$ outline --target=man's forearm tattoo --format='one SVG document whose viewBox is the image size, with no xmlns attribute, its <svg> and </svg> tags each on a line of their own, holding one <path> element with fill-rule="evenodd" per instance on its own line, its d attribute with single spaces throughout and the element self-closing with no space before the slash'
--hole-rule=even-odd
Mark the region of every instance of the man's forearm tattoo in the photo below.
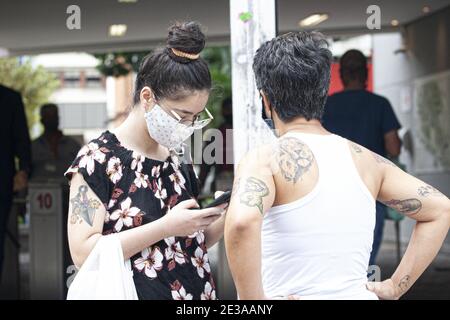
<svg viewBox="0 0 450 320">
<path fill-rule="evenodd" d="M 418 194 L 423 197 L 434 196 L 445 196 L 440 191 L 433 187 L 429 185 L 425 185 L 418 188 Z"/>
<path fill-rule="evenodd" d="M 406 292 L 408 289 L 410 285 L 410 277 L 409 275 L 405 275 L 399 282 L 398 287 L 402 293 Z"/>
<path fill-rule="evenodd" d="M 99 201 L 95 199 L 89 198 L 87 194 L 88 186 L 82 184 L 79 188 L 77 195 L 70 200 L 72 205 L 72 211 L 70 219 L 70 224 L 80 223 L 84 220 L 92 227 L 93 223 L 96 211 L 101 205 Z"/>
<path fill-rule="evenodd" d="M 257 178 L 253 177 L 249 177 L 245 179 L 243 189 L 239 191 L 240 198 L 240 202 L 250 207 L 257 207 L 262 215 L 264 213 L 263 208 L 263 198 L 269 194 L 269 190 L 266 184 L 261 180 Z"/>
<path fill-rule="evenodd" d="M 312 165 L 314 161 L 314 157 L 311 151 L 308 146 L 298 139 L 293 137 L 284 137 L 279 142 L 277 156 L 277 161 L 282 174 L 286 181 L 295 183 L 309 170 Z"/>
<path fill-rule="evenodd" d="M 372 154 L 377 163 L 385 164 L 389 165 L 393 167 L 397 167 L 394 163 L 387 159 L 381 156 L 376 153 L 372 152 Z"/>
<path fill-rule="evenodd" d="M 400 200 L 393 199 L 391 200 L 383 203 L 386 205 L 394 209 L 403 214 L 408 215 L 413 215 L 417 213 L 421 210 L 422 206 L 422 204 L 420 200 L 414 198 L 410 198 L 412 199 Z"/>
</svg>

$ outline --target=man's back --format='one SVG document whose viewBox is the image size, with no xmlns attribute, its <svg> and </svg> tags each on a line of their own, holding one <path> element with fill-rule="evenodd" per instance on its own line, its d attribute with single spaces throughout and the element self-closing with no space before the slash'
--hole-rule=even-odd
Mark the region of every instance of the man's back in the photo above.
<svg viewBox="0 0 450 320">
<path fill-rule="evenodd" d="M 376 299 L 375 295 L 365 289 L 367 270 L 372 244 L 375 219 L 375 199 L 373 193 L 377 187 L 373 182 L 375 177 L 358 171 L 358 165 L 352 157 L 352 148 L 357 146 L 336 135 L 328 134 L 308 134 L 297 132 L 290 132 L 279 139 L 272 162 L 272 168 L 279 167 L 273 176 L 276 192 L 274 204 L 264 215 L 261 238 L 262 261 L 262 278 L 265 292 L 272 297 L 278 296 L 282 297 L 294 294 L 304 297 L 327 298 Z M 375 163 L 366 163 L 367 168 Z"/>
<path fill-rule="evenodd" d="M 375 198 L 417 221 L 429 221 L 449 210 L 449 200 L 434 188 L 404 172 L 388 160 L 361 146 L 335 135 L 324 132 L 314 133 L 301 133 L 297 131 L 289 131 L 274 144 L 251 151 L 240 161 L 232 199 L 227 215 L 226 236 L 227 250 L 233 262 L 240 257 L 240 268 L 246 268 L 256 259 L 261 261 L 260 267 L 252 267 L 253 271 L 261 274 L 261 289 L 268 297 L 297 295 L 315 298 L 366 299 L 376 298 L 365 287 L 375 216 Z M 248 238 L 260 231 L 260 247 L 254 242 L 247 243 Z M 247 257 L 240 256 L 240 251 L 235 253 L 236 248 L 247 248 Z M 441 225 L 443 230 L 448 229 L 448 220 Z M 231 271 L 236 273 L 236 264 Z M 239 290 L 248 290 L 240 285 Z"/>
<path fill-rule="evenodd" d="M 387 156 L 385 147 L 384 134 L 392 130 L 396 130 L 401 127 L 396 117 L 388 100 L 381 96 L 377 95 L 365 90 L 346 90 L 328 97 L 323 118 L 323 126 L 331 132 L 339 135 L 357 143 L 383 156 Z"/>
</svg>

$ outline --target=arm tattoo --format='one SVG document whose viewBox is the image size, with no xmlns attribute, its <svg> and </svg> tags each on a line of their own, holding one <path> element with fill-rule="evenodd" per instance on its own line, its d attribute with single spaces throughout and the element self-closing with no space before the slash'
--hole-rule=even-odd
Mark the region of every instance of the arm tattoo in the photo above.
<svg viewBox="0 0 450 320">
<path fill-rule="evenodd" d="M 434 196 L 444 196 L 440 191 L 433 187 L 429 185 L 425 185 L 418 188 L 418 194 L 423 197 Z"/>
<path fill-rule="evenodd" d="M 400 281 L 398 285 L 398 286 L 402 293 L 406 292 L 409 287 L 410 283 L 410 277 L 409 275 L 405 275 Z"/>
<path fill-rule="evenodd" d="M 422 206 L 422 204 L 420 200 L 413 198 L 412 199 L 400 200 L 393 199 L 383 203 L 386 205 L 394 209 L 403 214 L 408 215 L 413 215 L 417 213 L 421 210 Z"/>
<path fill-rule="evenodd" d="M 250 207 L 257 207 L 262 215 L 264 213 L 263 208 L 263 203 L 262 198 L 269 194 L 269 190 L 266 184 L 261 180 L 257 178 L 253 177 L 248 177 L 245 182 L 244 189 L 240 191 L 240 202 Z"/>
<path fill-rule="evenodd" d="M 385 164 L 389 165 L 393 167 L 397 167 L 396 165 L 389 160 L 381 156 L 376 153 L 372 152 L 372 154 L 377 163 Z"/>
<path fill-rule="evenodd" d="M 70 219 L 70 224 L 81 223 L 83 219 L 91 226 L 93 225 L 93 221 L 95 216 L 95 212 L 100 206 L 100 202 L 97 200 L 88 198 L 87 194 L 88 188 L 86 185 L 81 185 L 78 190 L 78 194 L 70 200 L 72 205 L 72 213 Z"/>
<path fill-rule="evenodd" d="M 299 140 L 293 137 L 288 137 L 280 139 L 279 143 L 277 155 L 278 164 L 282 174 L 286 181 L 296 183 L 310 168 L 314 161 L 314 157 L 311 151 L 308 146 Z"/>
<path fill-rule="evenodd" d="M 353 150 L 357 153 L 362 153 L 362 148 L 358 145 L 350 141 L 350 145 Z"/>
</svg>

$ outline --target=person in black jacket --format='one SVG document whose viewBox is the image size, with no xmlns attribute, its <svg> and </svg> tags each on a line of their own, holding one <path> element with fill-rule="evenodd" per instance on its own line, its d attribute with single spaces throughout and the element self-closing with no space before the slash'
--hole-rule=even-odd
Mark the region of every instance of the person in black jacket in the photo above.
<svg viewBox="0 0 450 320">
<path fill-rule="evenodd" d="M 28 176 L 30 168 L 31 156 L 31 145 L 25 113 L 24 107 L 21 96 L 18 92 L 0 85 L 0 109 L 2 113 L 2 122 L 0 126 L 0 146 L 2 155 L 0 158 L 0 210 L 0 280 L 3 265 L 4 245 L 9 213 L 12 205 L 13 192 L 25 189 L 27 185 Z M 16 156 L 18 159 L 18 171 L 15 162 Z"/>
</svg>

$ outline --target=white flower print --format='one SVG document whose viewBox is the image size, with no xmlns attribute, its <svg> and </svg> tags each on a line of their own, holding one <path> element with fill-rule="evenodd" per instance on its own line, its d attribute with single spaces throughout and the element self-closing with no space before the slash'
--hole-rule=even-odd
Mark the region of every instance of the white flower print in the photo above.
<svg viewBox="0 0 450 320">
<path fill-rule="evenodd" d="M 189 293 L 187 293 L 185 289 L 178 280 L 172 285 L 171 284 L 172 289 L 171 294 L 172 292 L 172 298 L 175 300 L 191 300 L 193 299 L 193 295 Z"/>
<path fill-rule="evenodd" d="M 134 181 L 134 184 L 139 188 L 147 188 L 148 186 L 148 175 L 146 175 L 138 171 L 135 172 L 136 177 Z"/>
<path fill-rule="evenodd" d="M 177 171 L 180 165 L 179 157 L 175 155 L 172 155 L 171 158 L 172 161 L 171 164 L 175 172 L 176 171 Z"/>
<path fill-rule="evenodd" d="M 141 172 L 143 167 L 143 165 L 142 165 L 145 159 L 145 157 L 133 151 L 132 156 L 133 159 L 131 165 L 131 169 L 136 170 L 139 172 Z"/>
<path fill-rule="evenodd" d="M 99 162 L 101 164 L 105 162 L 105 153 L 102 152 L 99 147 L 98 144 L 92 142 L 82 147 L 77 156 L 77 157 L 81 156 L 78 167 L 82 168 L 86 168 L 88 175 L 90 175 L 94 172 L 95 168 L 95 161 Z"/>
<path fill-rule="evenodd" d="M 201 295 L 201 300 L 216 300 L 216 293 L 214 289 L 212 287 L 210 283 L 211 282 L 206 282 L 205 286 L 204 291 Z"/>
<path fill-rule="evenodd" d="M 181 247 L 180 243 L 176 241 L 175 237 L 172 237 L 164 239 L 168 247 L 165 250 L 165 256 L 166 260 L 174 260 L 178 263 L 180 264 L 184 264 L 186 262 L 184 254 L 181 248 Z"/>
<path fill-rule="evenodd" d="M 111 181 L 115 184 L 122 178 L 122 167 L 120 159 L 116 157 L 111 157 L 108 162 L 106 171 L 108 176 L 109 176 Z"/>
<path fill-rule="evenodd" d="M 161 178 L 156 181 L 158 182 L 154 181 L 156 188 L 155 193 L 154 193 L 156 198 L 160 199 L 161 203 L 161 208 L 165 207 L 164 206 L 164 202 L 163 200 L 167 198 L 167 193 L 166 189 L 162 187 L 162 182 Z"/>
<path fill-rule="evenodd" d="M 105 213 L 104 223 L 108 223 L 110 220 L 110 214 L 107 210 Z"/>
<path fill-rule="evenodd" d="M 64 176 L 71 173 L 77 173 L 78 171 L 78 166 L 72 166 L 68 168 L 64 174 Z"/>
<path fill-rule="evenodd" d="M 201 247 L 198 247 L 195 251 L 195 256 L 191 258 L 192 264 L 197 268 L 197 272 L 200 277 L 204 279 L 204 271 L 210 273 L 210 267 L 207 253 L 203 251 Z"/>
<path fill-rule="evenodd" d="M 181 195 L 182 193 L 182 189 L 186 189 L 184 185 L 186 181 L 180 171 L 176 170 L 174 173 L 169 176 L 170 180 L 174 183 L 174 189 L 177 194 Z"/>
<path fill-rule="evenodd" d="M 160 166 L 158 165 L 159 166 L 154 166 L 151 171 L 151 173 L 152 177 L 157 178 L 159 178 L 160 174 Z"/>
<path fill-rule="evenodd" d="M 107 208 L 110 209 L 116 204 L 117 200 L 118 199 L 110 199 L 108 203 L 108 204 Z"/>
<path fill-rule="evenodd" d="M 190 238 L 196 238 L 198 245 L 200 245 L 204 242 L 205 238 L 204 232 L 201 230 L 198 231 L 193 234 L 188 236 Z"/>
<path fill-rule="evenodd" d="M 144 249 L 141 253 L 141 257 L 135 260 L 134 263 L 135 268 L 141 272 L 144 271 L 145 275 L 150 278 L 153 279 L 157 277 L 157 271 L 159 271 L 164 267 L 162 262 L 164 257 L 158 247 L 154 247 L 154 248 L 151 252 L 149 248 Z"/>
<path fill-rule="evenodd" d="M 142 211 L 139 208 L 135 207 L 131 207 L 131 198 L 129 197 L 125 199 L 125 200 L 121 202 L 120 206 L 121 208 L 116 210 L 110 215 L 110 219 L 113 220 L 117 220 L 117 221 L 114 227 L 117 232 L 120 232 L 124 224 L 127 227 L 131 227 L 133 224 L 133 217 Z"/>
</svg>

